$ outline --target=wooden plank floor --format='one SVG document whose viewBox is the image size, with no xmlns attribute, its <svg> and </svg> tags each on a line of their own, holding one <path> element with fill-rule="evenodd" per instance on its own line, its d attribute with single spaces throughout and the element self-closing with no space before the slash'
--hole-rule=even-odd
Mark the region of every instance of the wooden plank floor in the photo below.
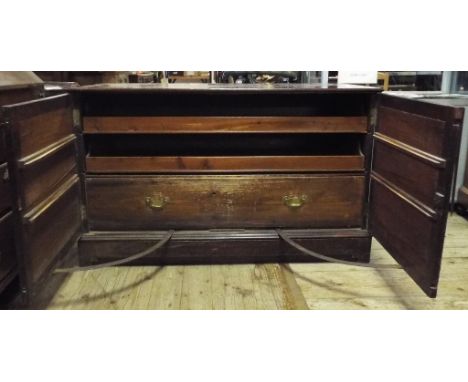
<svg viewBox="0 0 468 382">
<path fill-rule="evenodd" d="M 50 304 L 49 309 L 468 309 L 468 221 L 455 214 L 449 217 L 438 299 L 428 299 L 403 270 L 377 270 L 322 263 L 281 265 L 277 264 L 145 267 L 122 267 L 75 273 L 68 277 Z M 392 257 L 374 240 L 371 255 L 376 263 L 393 263 Z"/>
</svg>

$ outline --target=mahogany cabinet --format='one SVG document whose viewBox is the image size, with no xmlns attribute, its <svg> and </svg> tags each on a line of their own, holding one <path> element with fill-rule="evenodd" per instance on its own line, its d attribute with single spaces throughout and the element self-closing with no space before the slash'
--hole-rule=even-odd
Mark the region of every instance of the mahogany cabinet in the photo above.
<svg viewBox="0 0 468 382">
<path fill-rule="evenodd" d="M 333 258 L 357 262 L 369 262 L 372 236 L 380 242 L 429 297 L 436 297 L 454 163 L 457 154 L 463 109 L 380 93 L 377 88 L 348 86 L 322 88 L 314 85 L 214 85 L 102 84 L 70 89 L 70 93 L 2 107 L 2 117 L 11 137 L 12 147 L 9 159 L 12 175 L 19 265 L 24 297 L 31 308 L 43 306 L 62 278 L 53 269 L 77 262 L 86 265 L 121 259 L 152 246 L 170 230 L 176 231 L 164 247 L 132 264 L 197 264 L 261 262 L 312 262 L 316 260 L 291 246 L 278 236 L 278 228 L 302 246 Z"/>
</svg>

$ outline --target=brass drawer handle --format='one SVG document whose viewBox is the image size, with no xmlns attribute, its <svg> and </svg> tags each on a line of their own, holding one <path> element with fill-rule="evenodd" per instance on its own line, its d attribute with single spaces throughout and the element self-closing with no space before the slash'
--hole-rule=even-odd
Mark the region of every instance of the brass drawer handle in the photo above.
<svg viewBox="0 0 468 382">
<path fill-rule="evenodd" d="M 159 193 L 152 197 L 146 197 L 145 200 L 147 206 L 152 209 L 162 209 L 169 201 L 169 197 L 164 196 L 160 193 Z"/>
<path fill-rule="evenodd" d="M 283 201 L 286 206 L 290 208 L 295 209 L 302 207 L 302 206 L 305 202 L 307 200 L 307 196 L 305 195 L 287 195 L 283 197 Z"/>
</svg>

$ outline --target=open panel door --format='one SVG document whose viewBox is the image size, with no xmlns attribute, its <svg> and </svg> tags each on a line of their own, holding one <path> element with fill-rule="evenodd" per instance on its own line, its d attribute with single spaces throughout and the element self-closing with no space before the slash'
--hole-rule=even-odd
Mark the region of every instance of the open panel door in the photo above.
<svg viewBox="0 0 468 382">
<path fill-rule="evenodd" d="M 26 305 L 31 308 L 43 307 L 61 283 L 63 276 L 54 275 L 53 270 L 57 267 L 71 264 L 76 262 L 74 245 L 82 229 L 82 195 L 77 156 L 77 139 L 73 115 L 73 103 L 70 95 L 64 94 L 6 106 L 1 109 L 2 121 L 7 126 L 9 142 L 11 146 L 9 161 L 12 184 L 15 196 L 14 207 L 18 260 L 21 286 Z"/>
<path fill-rule="evenodd" d="M 458 155 L 460 128 L 463 117 L 463 108 L 457 108 L 423 99 L 419 100 L 387 95 L 381 95 L 379 99 L 378 120 L 374 135 L 374 145 L 371 178 L 370 209 L 370 230 L 373 235 L 406 271 L 429 297 L 436 297 L 449 203 L 454 162 Z"/>
</svg>

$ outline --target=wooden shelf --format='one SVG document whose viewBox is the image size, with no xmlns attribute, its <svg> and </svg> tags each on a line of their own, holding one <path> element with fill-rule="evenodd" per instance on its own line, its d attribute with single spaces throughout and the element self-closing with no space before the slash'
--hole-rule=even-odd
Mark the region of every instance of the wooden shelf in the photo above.
<svg viewBox="0 0 468 382">
<path fill-rule="evenodd" d="M 180 156 L 127 157 L 105 157 L 87 156 L 86 161 L 87 173 L 188 173 L 231 172 L 240 173 L 253 172 L 257 173 L 280 172 L 352 172 L 364 170 L 364 155 L 339 155 L 334 156 L 216 156 L 210 157 Z"/>
<path fill-rule="evenodd" d="M 187 117 L 153 116 L 123 117 L 119 116 L 105 117 L 83 117 L 84 132 L 90 134 L 94 133 L 107 134 L 161 133 L 168 134 L 195 133 L 305 133 L 313 132 L 318 133 L 367 133 L 367 116 L 329 116 L 283 117 L 226 117 L 222 116 L 210 117 Z"/>
</svg>

